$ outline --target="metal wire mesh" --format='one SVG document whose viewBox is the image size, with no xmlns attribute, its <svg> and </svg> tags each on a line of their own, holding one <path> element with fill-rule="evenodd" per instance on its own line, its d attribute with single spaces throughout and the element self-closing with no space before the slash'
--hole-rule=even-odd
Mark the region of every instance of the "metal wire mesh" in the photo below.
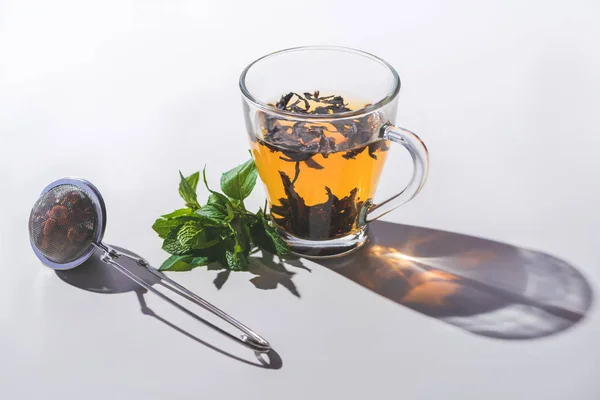
<svg viewBox="0 0 600 400">
<path fill-rule="evenodd" d="M 76 186 L 68 184 L 63 184 L 52 189 L 43 195 L 35 204 L 30 215 L 29 226 L 30 239 L 33 245 L 48 259 L 53 262 L 62 264 L 74 261 L 84 255 L 91 245 L 98 226 L 98 218 L 96 214 L 93 201 L 85 191 Z"/>
</svg>

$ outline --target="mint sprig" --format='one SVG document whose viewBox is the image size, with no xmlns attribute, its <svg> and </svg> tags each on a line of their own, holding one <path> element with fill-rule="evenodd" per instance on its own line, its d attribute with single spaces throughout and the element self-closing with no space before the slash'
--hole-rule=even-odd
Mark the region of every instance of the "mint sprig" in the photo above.
<svg viewBox="0 0 600 400">
<path fill-rule="evenodd" d="M 159 217 L 152 227 L 164 241 L 162 248 L 171 255 L 160 267 L 160 271 L 187 271 L 216 262 L 228 270 L 237 271 L 247 270 L 250 254 L 257 249 L 281 256 L 288 254 L 290 250 L 268 218 L 266 207 L 255 213 L 248 212 L 243 201 L 251 194 L 257 182 L 257 172 L 254 160 L 250 160 L 222 174 L 220 183 L 223 193 L 216 192 L 209 187 L 206 178 L 206 170 L 203 171 L 203 181 L 210 194 L 205 205 L 199 205 L 197 193 L 197 187 L 200 177 L 200 171 L 185 178 L 180 172 L 179 193 L 185 203 L 185 207 Z"/>
</svg>

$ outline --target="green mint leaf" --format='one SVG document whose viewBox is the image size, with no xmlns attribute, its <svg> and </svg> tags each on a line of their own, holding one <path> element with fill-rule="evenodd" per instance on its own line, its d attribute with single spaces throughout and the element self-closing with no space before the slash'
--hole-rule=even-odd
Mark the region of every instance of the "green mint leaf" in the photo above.
<svg viewBox="0 0 600 400">
<path fill-rule="evenodd" d="M 203 169 L 202 173 L 203 175 L 203 181 L 207 190 L 212 193 L 217 193 L 210 189 L 210 188 L 207 181 L 206 174 L 206 165 Z"/>
<path fill-rule="evenodd" d="M 177 231 L 177 239 L 181 245 L 190 249 L 194 248 L 196 244 L 204 239 L 204 232 L 201 225 L 195 222 L 191 221 L 186 223 Z"/>
<path fill-rule="evenodd" d="M 193 215 L 195 211 L 189 208 L 182 208 L 171 213 L 164 215 L 162 215 L 162 218 L 169 219 L 187 215 Z"/>
<path fill-rule="evenodd" d="M 228 197 L 220 193 L 216 192 L 212 192 L 209 196 L 207 203 L 207 205 L 214 205 L 218 207 L 220 211 L 227 215 L 224 220 L 229 223 L 234 217 L 234 206 Z"/>
<path fill-rule="evenodd" d="M 225 208 L 218 205 L 209 203 L 201 208 L 201 209 L 197 211 L 198 215 L 202 216 L 214 222 L 221 224 L 225 224 L 230 221 L 228 221 L 228 214 Z"/>
<path fill-rule="evenodd" d="M 175 255 L 183 255 L 191 250 L 188 246 L 183 246 L 178 239 L 178 230 L 173 230 L 168 234 L 163 243 L 162 249 L 169 253 Z"/>
<path fill-rule="evenodd" d="M 226 221 L 228 222 L 232 220 L 234 216 L 233 207 L 230 199 L 226 196 L 222 194 L 211 189 L 208 184 L 206 176 L 206 166 L 203 170 L 203 177 L 204 183 L 207 189 L 210 193 L 207 203 L 208 204 L 221 206 L 224 211 L 227 215 Z"/>
<path fill-rule="evenodd" d="M 252 240 L 253 244 L 262 250 L 273 254 L 275 253 L 275 249 L 266 233 L 264 228 L 261 222 L 257 222 L 251 226 L 251 232 Z"/>
<path fill-rule="evenodd" d="M 285 255 L 289 253 L 289 249 L 287 245 L 283 240 L 275 227 L 271 225 L 267 216 L 260 209 L 250 227 L 250 231 L 253 243 L 260 248 L 260 249 L 276 255 L 281 256 Z"/>
<path fill-rule="evenodd" d="M 223 237 L 218 243 L 213 246 L 206 248 L 192 251 L 194 255 L 199 256 L 207 257 L 211 262 L 216 261 L 220 262 L 224 261 L 224 257 L 225 253 L 228 249 L 233 249 L 235 242 L 231 238 L 227 237 Z"/>
<path fill-rule="evenodd" d="M 202 221 L 204 218 L 196 214 L 192 211 L 189 215 L 186 211 L 186 213 L 179 213 L 183 210 L 177 210 L 176 212 L 169 214 L 160 218 L 156 220 L 152 227 L 155 232 L 162 238 L 164 239 L 174 230 L 179 230 L 186 222 L 191 221 Z M 168 219 L 165 217 L 170 217 Z M 169 216 L 174 215 L 171 217 Z"/>
<path fill-rule="evenodd" d="M 203 256 L 194 256 L 196 257 L 192 257 L 189 261 L 189 263 L 195 266 L 202 266 L 207 265 L 212 261 L 209 257 Z"/>
<path fill-rule="evenodd" d="M 197 221 L 190 221 L 185 223 L 177 233 L 177 239 L 182 247 L 183 248 L 187 248 L 191 250 L 196 249 L 200 249 L 210 247 L 216 244 L 219 240 L 216 239 L 208 240 L 205 229 Z"/>
<path fill-rule="evenodd" d="M 186 178 L 186 180 L 193 192 L 196 193 L 200 175 L 199 171 L 198 171 Z"/>
<path fill-rule="evenodd" d="M 217 192 L 212 192 L 209 196 L 207 202 L 208 205 L 215 205 L 220 206 L 225 208 L 226 204 L 230 203 L 229 199 L 225 196 Z"/>
<path fill-rule="evenodd" d="M 160 271 L 188 271 L 193 269 L 197 267 L 206 265 L 211 261 L 206 257 L 198 257 L 191 255 L 173 255 L 166 260 L 159 268 Z"/>
<path fill-rule="evenodd" d="M 249 252 L 251 246 L 251 242 L 250 238 L 249 231 L 246 226 L 244 219 L 238 217 L 232 221 L 231 225 L 231 229 L 234 234 L 234 238 L 235 242 L 234 252 L 238 253 L 241 252 L 245 253 Z"/>
<path fill-rule="evenodd" d="M 190 264 L 186 261 L 192 258 L 188 255 L 173 255 L 163 262 L 163 263 L 159 268 L 160 271 L 189 271 L 195 267 Z"/>
<path fill-rule="evenodd" d="M 235 215 L 235 211 L 232 205 L 230 204 L 228 204 L 226 205 L 227 219 L 225 220 L 229 221 L 233 220 L 233 219 Z"/>
<path fill-rule="evenodd" d="M 257 170 L 253 159 L 251 159 L 246 162 L 224 173 L 221 178 L 221 188 L 224 193 L 231 198 L 242 201 L 250 195 L 256 183 L 257 177 Z"/>
<path fill-rule="evenodd" d="M 287 244 L 281 237 L 279 233 L 275 227 L 271 225 L 268 221 L 263 220 L 263 224 L 265 229 L 265 232 L 269 238 L 273 246 L 274 250 L 272 253 L 278 256 L 283 256 L 289 254 L 290 250 Z"/>
<path fill-rule="evenodd" d="M 228 269 L 235 271 L 243 271 L 247 270 L 248 264 L 248 260 L 243 253 L 227 250 L 225 254 L 225 261 Z"/>
<path fill-rule="evenodd" d="M 234 236 L 234 242 L 233 251 L 228 250 L 226 254 L 226 262 L 229 269 L 236 271 L 247 270 L 249 262 L 248 258 L 251 248 L 251 240 L 249 230 L 247 228 L 245 218 L 237 217 L 232 222 L 230 226 Z"/>
<path fill-rule="evenodd" d="M 173 230 L 177 230 L 187 221 L 184 219 L 167 219 L 161 218 L 156 220 L 152 227 L 155 232 L 160 236 L 158 237 L 165 239 Z"/>
<path fill-rule="evenodd" d="M 180 171 L 180 178 L 179 193 L 182 199 L 186 202 L 186 206 L 190 208 L 195 210 L 200 208 L 200 206 L 197 199 L 197 195 L 195 190 L 190 184 L 188 180 L 189 179 L 193 182 L 194 178 L 192 178 L 195 174 L 194 174 L 188 178 L 184 177 Z M 196 186 L 197 184 L 197 177 L 196 180 Z"/>
<path fill-rule="evenodd" d="M 199 204 L 196 192 L 200 177 L 199 171 L 186 178 L 180 173 L 179 193 L 186 203 L 186 207 L 162 216 L 154 223 L 153 228 L 163 240 L 163 249 L 173 255 L 162 264 L 159 270 L 168 271 L 187 271 L 202 265 L 208 265 L 208 269 L 225 269 L 235 271 L 247 270 L 249 262 L 249 255 L 257 247 L 263 250 L 280 256 L 288 253 L 289 249 L 266 215 L 266 205 L 264 212 L 261 208 L 257 214 L 252 214 L 245 209 L 243 200 L 249 196 L 255 186 L 258 175 L 254 161 L 251 159 L 245 163 L 223 174 L 221 178 L 221 188 L 225 194 L 214 191 L 208 185 L 205 166 L 202 172 L 204 183 L 210 193 L 205 206 Z"/>
</svg>

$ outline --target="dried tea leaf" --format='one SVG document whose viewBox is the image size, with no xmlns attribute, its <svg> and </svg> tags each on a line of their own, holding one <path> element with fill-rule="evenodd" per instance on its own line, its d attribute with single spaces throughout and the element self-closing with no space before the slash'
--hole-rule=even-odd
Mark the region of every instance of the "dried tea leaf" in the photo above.
<svg viewBox="0 0 600 400">
<path fill-rule="evenodd" d="M 305 160 L 305 164 L 310 168 L 316 169 L 320 170 L 324 168 L 323 166 L 319 164 L 318 164 L 312 157 Z"/>
<path fill-rule="evenodd" d="M 336 151 L 336 146 L 335 139 L 328 137 L 324 135 L 321 135 L 321 137 L 319 141 L 319 152 L 324 158 L 328 158 L 329 154 Z"/>
<path fill-rule="evenodd" d="M 390 150 L 389 149 L 385 140 L 378 140 L 380 141 L 373 142 L 368 145 L 368 150 L 369 156 L 376 160 L 377 160 L 377 155 L 374 153 L 378 150 L 379 150 L 383 152 Z"/>
<path fill-rule="evenodd" d="M 351 159 L 355 159 L 357 155 L 363 152 L 367 147 L 368 146 L 362 146 L 362 147 L 351 150 L 342 155 L 342 157 L 349 160 Z"/>
</svg>

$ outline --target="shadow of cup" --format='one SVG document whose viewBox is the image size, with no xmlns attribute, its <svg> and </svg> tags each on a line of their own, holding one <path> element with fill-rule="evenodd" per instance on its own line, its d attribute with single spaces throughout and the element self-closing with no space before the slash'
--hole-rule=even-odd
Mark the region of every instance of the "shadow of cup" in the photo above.
<svg viewBox="0 0 600 400">
<path fill-rule="evenodd" d="M 571 265 L 550 255 L 480 238 L 430 229 L 376 221 L 370 225 L 370 242 L 350 257 L 318 261 L 319 263 L 393 301 L 421 313 L 479 335 L 504 339 L 531 339 L 553 334 L 571 327 L 584 317 L 592 303 L 592 290 L 586 279 Z"/>
</svg>

